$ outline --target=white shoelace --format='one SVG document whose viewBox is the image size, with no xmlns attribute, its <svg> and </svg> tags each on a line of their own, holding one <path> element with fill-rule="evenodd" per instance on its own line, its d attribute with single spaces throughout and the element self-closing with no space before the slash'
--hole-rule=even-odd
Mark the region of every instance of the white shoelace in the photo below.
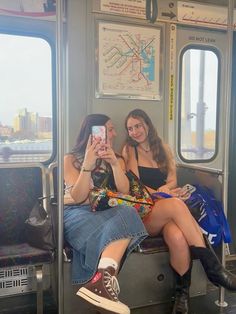
<svg viewBox="0 0 236 314">
<path fill-rule="evenodd" d="M 108 290 L 117 301 L 118 299 L 118 294 L 120 293 L 120 289 L 118 281 L 116 277 L 109 274 L 109 272 L 105 271 L 104 273 L 104 277 L 105 285 Z"/>
</svg>

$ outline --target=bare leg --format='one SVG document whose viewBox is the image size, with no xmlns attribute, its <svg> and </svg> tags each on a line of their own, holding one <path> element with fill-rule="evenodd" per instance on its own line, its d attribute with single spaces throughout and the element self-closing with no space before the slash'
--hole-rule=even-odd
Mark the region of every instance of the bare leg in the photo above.
<svg viewBox="0 0 236 314">
<path fill-rule="evenodd" d="M 182 201 L 176 198 L 170 198 L 168 199 L 163 199 L 156 202 L 151 212 L 144 221 L 145 226 L 147 230 L 150 235 L 155 235 L 161 232 L 161 231 L 166 224 L 170 222 L 174 222 L 179 228 L 182 232 L 189 246 L 205 247 L 205 244 L 201 230 L 197 223 L 192 216 L 187 207 Z"/>
<path fill-rule="evenodd" d="M 119 239 L 121 240 L 114 241 L 107 246 L 104 250 L 101 255 L 101 258 L 108 257 L 113 259 L 117 262 L 118 266 L 120 262 L 131 240 L 132 239 Z"/>
<path fill-rule="evenodd" d="M 190 255 L 189 246 L 183 234 L 177 225 L 172 222 L 168 222 L 164 227 L 162 233 L 166 243 L 169 249 L 170 255 L 170 263 L 173 269 L 181 276 L 187 272 L 190 266 Z"/>
<path fill-rule="evenodd" d="M 96 306 L 104 309 L 110 312 L 120 314 L 130 314 L 130 310 L 128 306 L 119 301 L 118 297 L 119 291 L 119 285 L 116 276 L 116 271 L 108 261 L 105 267 L 100 267 L 97 272 L 90 281 L 89 281 L 77 291 L 77 295 L 79 296 L 88 302 Z M 115 260 L 119 266 L 119 264 L 131 239 L 121 239 L 110 243 L 104 250 L 101 257 L 104 261 L 107 257 L 107 260 L 112 259 L 112 264 Z"/>
<path fill-rule="evenodd" d="M 236 291 L 236 276 L 223 267 L 211 247 L 206 246 L 201 230 L 197 223 L 192 216 L 185 204 L 181 201 L 175 198 L 163 199 L 155 203 L 151 212 L 144 221 L 146 228 L 150 235 L 155 235 L 159 233 L 167 223 L 174 222 L 182 232 L 186 240 L 190 247 L 191 255 L 195 258 L 200 259 L 207 276 L 210 281 L 217 286 L 221 286 L 231 291 Z"/>
<path fill-rule="evenodd" d="M 175 280 L 174 304 L 173 305 L 172 314 L 183 313 L 189 313 L 189 289 L 191 282 L 191 269 L 192 263 L 190 259 L 190 252 L 188 244 L 182 232 L 177 225 L 173 222 L 168 222 L 164 227 L 162 232 L 165 240 L 169 248 L 170 256 L 170 262 Z"/>
</svg>

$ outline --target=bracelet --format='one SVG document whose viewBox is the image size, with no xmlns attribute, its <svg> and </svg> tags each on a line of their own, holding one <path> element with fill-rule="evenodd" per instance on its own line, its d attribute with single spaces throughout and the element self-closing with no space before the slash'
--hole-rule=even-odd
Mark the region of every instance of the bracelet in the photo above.
<svg viewBox="0 0 236 314">
<path fill-rule="evenodd" d="M 83 168 L 82 166 L 81 171 L 86 172 L 91 172 L 93 170 L 86 169 L 84 166 Z"/>
</svg>

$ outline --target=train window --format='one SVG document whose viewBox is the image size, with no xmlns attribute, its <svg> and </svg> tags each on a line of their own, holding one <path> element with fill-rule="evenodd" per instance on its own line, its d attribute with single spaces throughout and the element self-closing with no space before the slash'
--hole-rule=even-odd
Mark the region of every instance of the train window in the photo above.
<svg viewBox="0 0 236 314">
<path fill-rule="evenodd" d="M 192 48 L 186 50 L 182 53 L 181 64 L 181 82 L 179 122 L 180 126 L 179 130 L 180 134 L 179 139 L 179 154 L 182 159 L 189 162 L 193 161 L 204 162 L 209 161 L 215 157 L 217 145 L 216 146 L 217 131 L 216 127 L 217 121 L 217 107 L 218 79 L 219 67 L 218 62 L 219 60 L 217 54 L 211 50 Z"/>
<path fill-rule="evenodd" d="M 0 97 L 0 162 L 42 162 L 50 159 L 52 152 L 52 66 L 51 61 L 52 57 L 51 48 L 48 42 L 42 38 L 16 35 L 12 34 L 0 34 L 0 84 L 1 88 Z"/>
</svg>

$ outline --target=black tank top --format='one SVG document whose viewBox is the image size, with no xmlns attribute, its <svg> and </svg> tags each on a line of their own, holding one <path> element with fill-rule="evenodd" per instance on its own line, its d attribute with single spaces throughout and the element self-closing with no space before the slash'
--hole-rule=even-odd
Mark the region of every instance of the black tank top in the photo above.
<svg viewBox="0 0 236 314">
<path fill-rule="evenodd" d="M 155 190 L 156 190 L 160 187 L 166 184 L 167 175 L 160 170 L 160 168 L 156 168 L 140 166 L 138 165 L 139 177 L 143 184 Z M 137 147 L 134 147 L 135 151 L 135 156 L 138 164 L 138 155 Z"/>
</svg>

